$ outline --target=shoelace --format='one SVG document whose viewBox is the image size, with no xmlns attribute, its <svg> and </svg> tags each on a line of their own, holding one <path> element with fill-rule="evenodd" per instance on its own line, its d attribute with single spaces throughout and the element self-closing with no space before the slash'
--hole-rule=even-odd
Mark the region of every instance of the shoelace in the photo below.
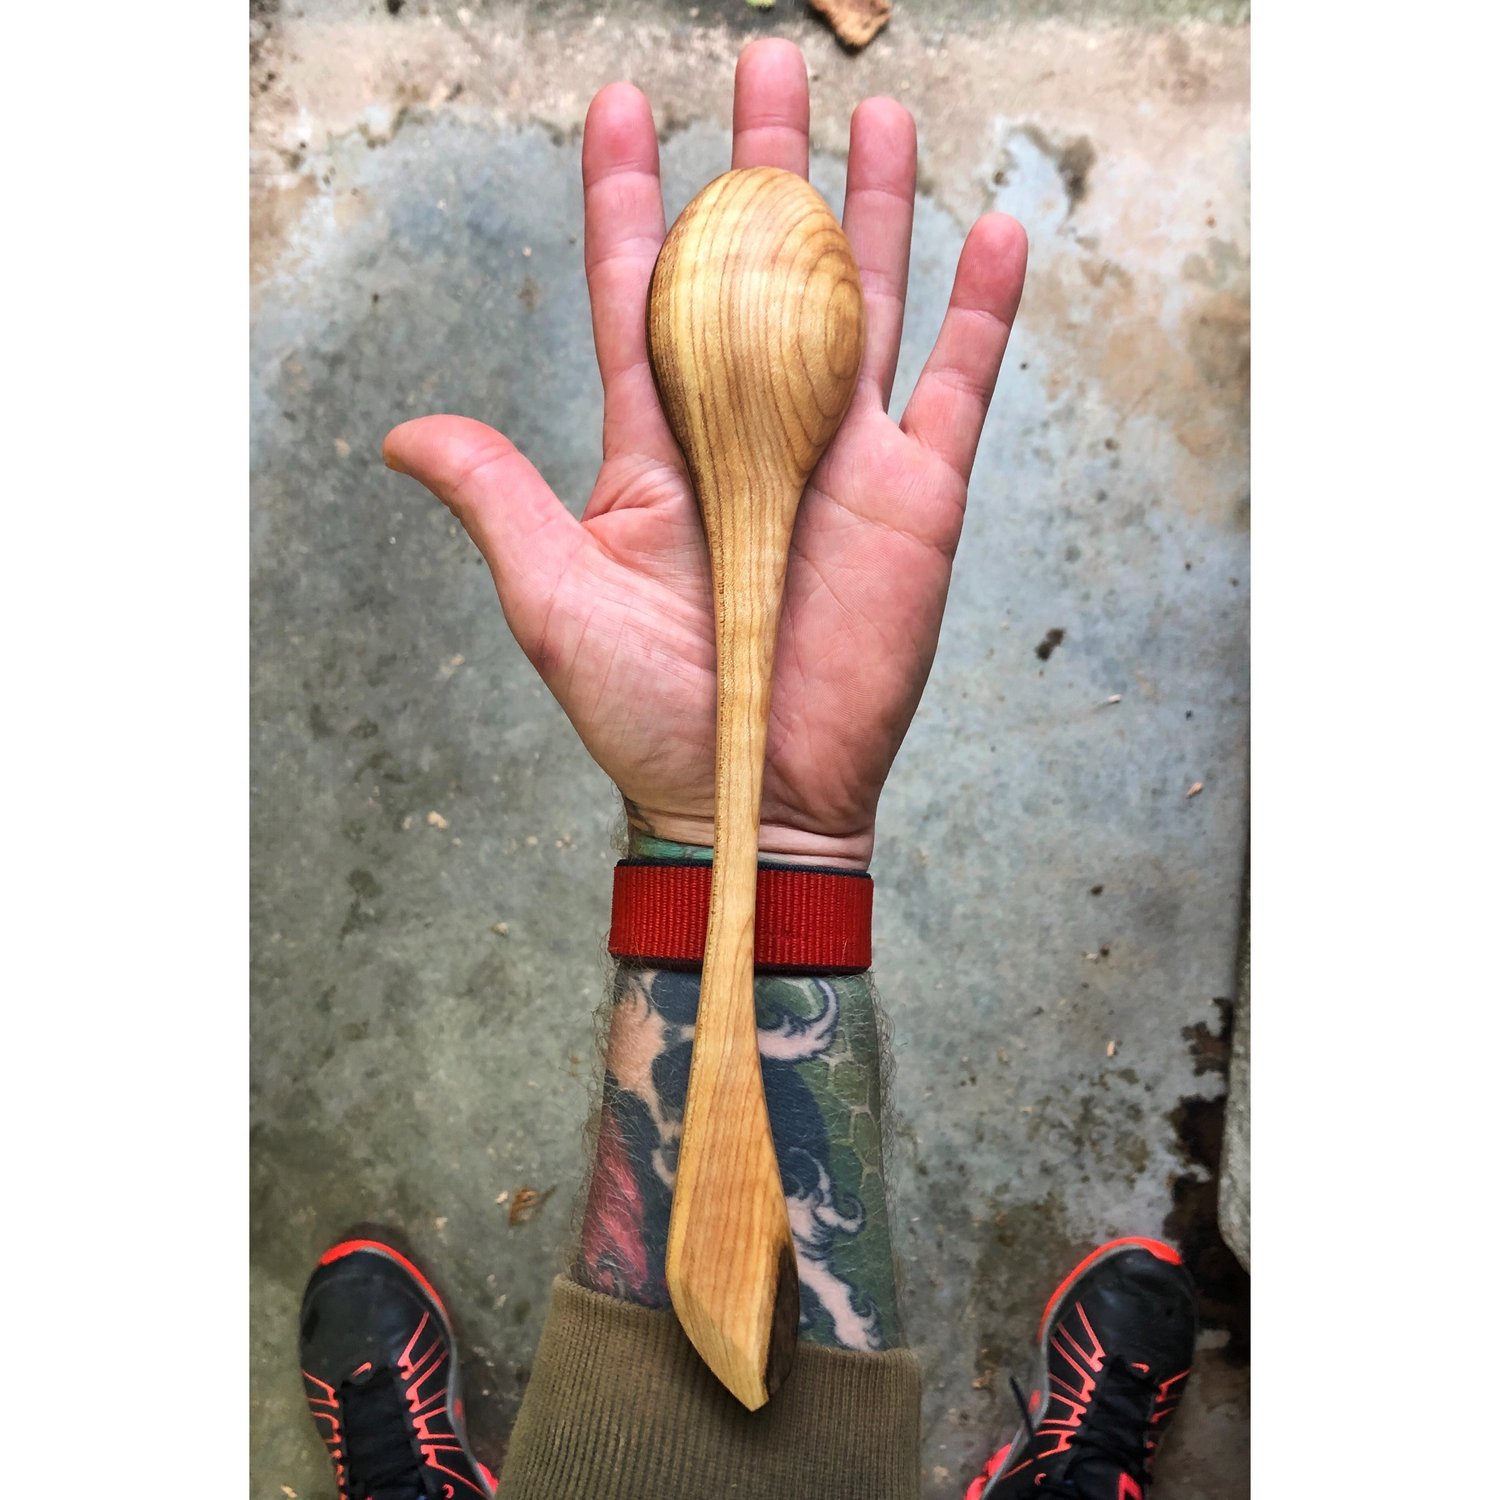
<svg viewBox="0 0 1500 1500">
<path fill-rule="evenodd" d="M 1156 1389 L 1150 1375 L 1112 1356 L 1102 1369 L 1099 1383 L 1079 1431 L 1071 1439 L 1069 1469 L 1074 1471 L 1080 1463 L 1101 1462 L 1129 1475 L 1144 1490 L 1146 1479 L 1146 1438 Z M 1036 1488 L 1035 1495 L 1055 1497 L 1059 1500 L 1077 1500 L 1078 1490 L 1072 1478 L 1055 1478 L 1050 1475 Z M 1024 1395 L 1013 1376 L 1008 1383 L 1020 1409 L 1030 1446 L 1037 1447 L 1039 1436 Z"/>
<path fill-rule="evenodd" d="M 426 1500 L 419 1464 L 407 1428 L 402 1397 L 390 1370 L 385 1368 L 361 1383 L 345 1382 L 339 1391 L 344 1414 L 350 1493 L 357 1500 Z"/>
</svg>

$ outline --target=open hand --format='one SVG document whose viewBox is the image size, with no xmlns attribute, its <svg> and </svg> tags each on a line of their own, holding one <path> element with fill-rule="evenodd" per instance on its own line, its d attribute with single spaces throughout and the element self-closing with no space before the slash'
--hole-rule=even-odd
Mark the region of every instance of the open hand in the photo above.
<svg viewBox="0 0 1500 1500">
<path fill-rule="evenodd" d="M 604 400 L 603 465 L 581 521 L 573 517 L 526 458 L 501 434 L 469 418 L 437 415 L 401 424 L 385 438 L 386 463 L 422 482 L 453 511 L 489 563 L 509 626 L 593 756 L 620 789 L 633 827 L 682 843 L 711 844 L 714 788 L 715 643 L 706 547 L 690 480 L 659 403 L 646 353 L 647 285 L 665 232 L 655 128 L 647 99 L 633 85 L 614 83 L 594 97 L 584 129 L 585 259 Z M 777 648 L 762 809 L 761 851 L 864 866 L 871 856 L 878 796 L 919 700 L 933 659 L 977 443 L 1022 290 L 1027 239 L 1015 220 L 989 213 L 967 235 L 943 326 L 899 424 L 886 414 L 901 338 L 916 176 L 916 132 L 910 113 L 891 99 L 868 99 L 852 116 L 844 225 L 860 268 L 868 323 L 864 364 L 849 413 L 809 483 L 796 522 Z M 762 39 L 744 49 L 735 76 L 733 167 L 774 166 L 807 175 L 809 99 L 805 63 L 793 43 Z"/>
</svg>

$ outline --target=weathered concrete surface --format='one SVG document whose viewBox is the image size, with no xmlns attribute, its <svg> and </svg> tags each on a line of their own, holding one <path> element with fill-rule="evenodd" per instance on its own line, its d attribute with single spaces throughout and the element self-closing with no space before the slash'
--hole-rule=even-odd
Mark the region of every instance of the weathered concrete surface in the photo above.
<svg viewBox="0 0 1500 1500">
<path fill-rule="evenodd" d="M 608 788 L 508 637 L 485 570 L 442 510 L 378 463 L 379 436 L 400 417 L 445 408 L 493 420 L 580 506 L 596 467 L 599 406 L 580 259 L 579 129 L 589 97 L 611 77 L 630 76 L 657 100 L 670 213 L 727 163 L 728 84 L 744 30 L 770 28 L 803 42 L 813 69 L 817 185 L 837 201 L 848 111 L 863 94 L 892 92 L 916 113 L 924 152 L 901 402 L 936 331 L 964 227 L 997 202 L 1033 233 L 1032 279 L 979 461 L 942 644 L 926 698 L 885 797 L 877 859 L 877 965 L 897 1054 L 894 1182 L 909 1327 L 926 1364 L 927 1493 L 950 1497 L 1013 1420 L 1003 1375 L 1024 1366 L 1037 1312 L 1056 1278 L 1101 1235 L 1164 1229 L 1183 1240 L 1209 1285 L 1204 1359 L 1162 1466 L 1162 1500 L 1248 1495 L 1248 1371 L 1243 1362 L 1243 1283 L 1214 1231 L 1224 997 L 1232 994 L 1247 788 L 1248 38 L 1242 28 L 1152 21 L 1193 7 L 1109 6 L 1110 24 L 968 18 L 955 4 L 903 9 L 866 53 L 848 58 L 815 22 L 740 17 L 731 6 L 575 8 L 324 3 L 258 16 L 252 86 L 254 588 L 252 1494 L 331 1495 L 331 1478 L 302 1410 L 293 1359 L 295 1302 L 325 1237 L 361 1217 L 400 1222 L 448 1289 L 465 1337 L 472 1429 L 486 1457 L 503 1452 L 581 1177 L 615 809 Z M 555 1192 L 532 1221 L 511 1228 L 496 1196 L 524 1184 Z"/>
</svg>

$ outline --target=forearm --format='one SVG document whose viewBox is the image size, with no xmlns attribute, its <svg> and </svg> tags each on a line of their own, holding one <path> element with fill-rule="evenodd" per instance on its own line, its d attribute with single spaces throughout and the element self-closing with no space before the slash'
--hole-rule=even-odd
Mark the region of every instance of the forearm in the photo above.
<svg viewBox="0 0 1500 1500">
<path fill-rule="evenodd" d="M 801 1337 L 807 1342 L 868 1352 L 901 1346 L 883 1167 L 881 1026 L 869 976 L 757 975 L 756 1005 L 766 1097 L 799 1265 L 801 1288 Z M 666 1307 L 665 1258 L 678 1144 L 688 1079 L 700 974 L 621 966 L 616 970 L 594 1165 L 574 1276 L 585 1286 L 646 1306 Z M 708 852 L 636 840 L 633 854 L 676 858 Z"/>
<path fill-rule="evenodd" d="M 717 1500 L 730 1491 L 749 1500 L 913 1500 L 919 1492 L 920 1382 L 916 1357 L 900 1344 L 882 1160 L 882 1056 L 880 1019 L 868 976 L 757 976 L 756 1005 L 766 1097 L 799 1265 L 802 1350 L 773 1399 L 758 1412 L 748 1412 L 704 1366 L 670 1309 L 665 1277 L 667 1236 L 700 982 L 698 973 L 622 964 L 615 972 L 595 1158 L 573 1277 L 559 1281 L 500 1483 L 512 1500 L 559 1500 L 585 1494 L 604 1500 Z M 634 858 L 709 858 L 709 850 L 647 841 L 635 835 Z"/>
</svg>

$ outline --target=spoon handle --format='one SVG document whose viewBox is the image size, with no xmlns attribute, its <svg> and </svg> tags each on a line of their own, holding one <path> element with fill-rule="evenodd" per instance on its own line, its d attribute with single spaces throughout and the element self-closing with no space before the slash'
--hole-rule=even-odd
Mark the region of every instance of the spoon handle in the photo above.
<svg viewBox="0 0 1500 1500">
<path fill-rule="evenodd" d="M 718 671 L 714 853 L 709 922 L 668 1250 L 668 1277 L 677 1313 L 701 1354 L 745 1405 L 755 1409 L 777 1388 L 791 1362 L 799 1317 L 798 1281 L 784 1194 L 764 1099 L 755 1012 L 753 960 L 760 813 L 777 623 L 786 563 L 785 550 L 722 534 L 745 510 L 705 512 L 715 593 Z M 725 552 L 739 562 L 732 587 L 723 587 Z M 761 1369 L 746 1365 L 746 1350 L 766 1351 Z M 774 1288 L 770 1296 L 749 1294 L 760 1288 Z"/>
</svg>

